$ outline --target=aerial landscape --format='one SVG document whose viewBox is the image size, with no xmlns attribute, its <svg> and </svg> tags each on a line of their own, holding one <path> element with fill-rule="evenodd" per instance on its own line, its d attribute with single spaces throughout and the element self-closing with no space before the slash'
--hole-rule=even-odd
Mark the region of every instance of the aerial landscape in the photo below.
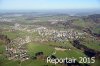
<svg viewBox="0 0 100 66">
<path fill-rule="evenodd" d="M 100 9 L 98 4 L 98 6 L 94 4 L 95 5 L 91 6 L 95 1 L 97 2 L 96 4 L 100 3 L 98 0 L 93 0 L 93 2 L 89 2 L 91 1 L 89 0 L 83 0 L 87 2 L 88 3 L 79 2 L 80 4 L 77 6 L 76 6 L 72 6 L 76 8 L 72 8 L 68 3 L 67 7 L 66 5 L 62 6 L 62 5 L 68 2 L 64 0 L 63 2 L 60 1 L 52 3 L 52 5 L 50 5 L 53 0 L 47 0 L 46 2 L 47 3 L 46 6 L 48 7 L 44 7 L 43 2 L 46 0 L 38 0 L 41 1 L 39 2 L 30 0 L 26 0 L 26 2 L 23 0 L 17 0 L 10 2 L 8 1 L 10 0 L 1 0 L 0 3 L 1 3 L 0 8 L 0 66 L 100 66 Z M 42 5 L 39 6 L 33 5 L 33 1 L 37 3 L 42 3 L 40 2 L 43 1 L 42 4 Z M 61 6 L 59 5 L 59 8 L 55 6 L 58 6 L 57 4 L 59 4 L 62 3 Z M 27 4 L 27 8 L 26 5 L 27 1 L 28 2 L 31 4 Z M 81 10 L 78 6 L 80 5 L 83 5 L 81 6 Z M 80 1 L 78 0 L 76 0 L 75 4 L 77 4 L 76 2 Z M 82 6 L 84 5 L 81 4 L 85 4 L 87 5 L 83 7 Z M 62 7 L 66 7 L 66 9 L 62 9 Z M 22 5 L 22 1 L 24 5 L 23 7 Z M 15 5 L 17 4 L 16 3 L 20 5 L 16 6 Z M 51 2 L 49 4 L 47 1 Z M 73 5 L 72 1 L 69 3 L 72 3 Z M 50 7 L 53 6 L 55 7 Z M 12 4 L 13 2 L 13 6 Z M 89 3 L 89 7 L 88 5 Z M 33 7 L 33 11 L 32 9 Z"/>
</svg>

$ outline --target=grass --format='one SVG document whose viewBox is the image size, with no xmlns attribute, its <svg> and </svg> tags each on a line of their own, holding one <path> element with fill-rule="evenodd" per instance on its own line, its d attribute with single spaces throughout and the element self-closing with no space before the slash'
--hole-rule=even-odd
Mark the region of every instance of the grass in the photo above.
<svg viewBox="0 0 100 66">
<path fill-rule="evenodd" d="M 51 64 L 46 62 L 42 60 L 28 60 L 23 62 L 22 61 L 21 66 L 45 66 L 43 65 L 53 66 L 55 64 Z M 57 64 L 56 66 L 61 66 Z"/>
<path fill-rule="evenodd" d="M 45 44 L 41 43 L 37 43 L 39 42 L 35 43 L 31 43 L 27 45 L 29 54 L 32 56 L 34 56 L 35 53 L 43 51 L 41 52 L 45 52 L 43 53 L 47 56 L 49 56 L 55 51 L 54 47 L 49 46 L 50 44 L 54 45 L 53 44 L 57 45 L 57 46 L 62 46 L 60 45 L 62 44 L 59 44 L 59 45 L 57 43 L 55 44 L 55 42 L 48 42 L 48 44 L 43 43 Z M 61 51 L 57 51 L 56 49 L 56 53 L 55 56 L 57 56 L 59 58 L 63 58 L 70 57 L 68 58 L 73 57 L 77 58 L 81 57 L 85 57 L 87 55 L 83 55 L 85 54 L 81 51 L 73 47 L 73 48 L 72 50 Z M 63 46 L 65 46 L 72 47 L 72 45 L 68 44 L 64 45 L 62 45 Z"/>
<path fill-rule="evenodd" d="M 30 56 L 34 56 L 35 54 L 35 53 L 39 52 L 43 52 L 46 56 L 51 55 L 54 50 L 52 47 L 42 44 L 37 43 L 39 42 L 35 43 L 36 42 L 33 43 L 29 43 L 27 46 L 28 50 L 28 54 L 29 52 Z"/>
<path fill-rule="evenodd" d="M 93 29 L 93 32 L 99 34 L 100 34 L 100 27 L 97 27 Z"/>
<path fill-rule="evenodd" d="M 80 18 L 80 19 L 75 20 L 73 23 L 73 25 L 79 26 L 85 28 L 91 26 L 91 27 L 94 26 L 94 23 L 89 22 L 85 22 L 84 20 Z"/>
<path fill-rule="evenodd" d="M 0 65 L 3 66 L 20 66 L 17 61 L 9 60 L 7 61 L 6 61 L 2 64 Z M 6 62 L 6 63 L 5 64 L 5 62 Z"/>
<path fill-rule="evenodd" d="M 69 41 L 65 41 L 63 42 L 46 42 L 47 45 L 58 46 L 60 46 L 68 48 L 74 48 L 70 42 Z"/>
<path fill-rule="evenodd" d="M 100 59 L 98 59 L 95 61 L 96 62 L 90 65 L 94 66 L 100 66 Z"/>
<path fill-rule="evenodd" d="M 88 38 L 83 40 L 85 46 L 87 46 L 87 47 L 95 50 L 100 51 L 100 41 L 91 39 L 92 38 Z"/>
<path fill-rule="evenodd" d="M 7 32 L 3 32 L 3 34 L 8 36 L 10 39 L 14 39 L 17 38 L 18 34 L 15 32 L 9 32 L 5 31 Z"/>
<path fill-rule="evenodd" d="M 0 40 L 0 55 L 1 53 L 2 55 L 5 50 L 4 42 Z"/>
</svg>

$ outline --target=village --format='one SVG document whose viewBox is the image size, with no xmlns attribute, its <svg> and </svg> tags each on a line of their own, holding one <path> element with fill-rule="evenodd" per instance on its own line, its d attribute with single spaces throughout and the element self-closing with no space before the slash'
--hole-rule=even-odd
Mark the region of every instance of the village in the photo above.
<svg viewBox="0 0 100 66">
<path fill-rule="evenodd" d="M 74 29 L 61 30 L 51 29 L 47 27 L 38 25 L 27 25 L 15 24 L 14 28 L 13 26 L 14 30 L 16 30 L 25 31 L 30 33 L 34 33 L 34 32 L 38 34 L 40 36 L 41 36 L 42 39 L 46 39 L 48 41 L 54 41 L 52 40 L 59 41 L 68 41 L 69 39 L 74 40 L 72 39 L 85 38 L 86 35 L 89 35 L 85 32 L 80 32 Z M 30 26 L 35 27 L 33 29 L 29 29 Z M 37 38 L 36 37 L 36 39 L 37 39 Z M 39 39 L 38 38 L 38 40 L 39 40 Z"/>
<path fill-rule="evenodd" d="M 73 30 L 75 29 L 68 29 L 67 31 L 57 30 L 51 29 L 47 29 L 47 28 L 42 26 L 42 27 L 35 28 L 34 31 L 35 32 L 37 32 L 40 36 L 45 37 L 46 36 L 50 36 L 48 38 L 49 40 L 47 41 L 68 41 L 69 39 L 74 40 L 72 39 L 85 38 L 84 36 L 87 34 L 85 33 L 80 32 Z"/>
<path fill-rule="evenodd" d="M 29 57 L 27 53 L 26 44 L 29 42 L 31 42 L 31 38 L 30 40 L 29 36 L 24 36 L 26 37 L 20 38 L 19 37 L 13 40 L 12 39 L 10 43 L 6 45 L 6 55 L 10 61 L 11 60 L 13 59 L 14 60 L 21 60 L 22 61 L 30 59 L 29 58 Z"/>
<path fill-rule="evenodd" d="M 24 26 L 25 28 L 22 27 L 23 25 L 19 24 L 15 24 L 10 31 L 16 31 L 14 30 L 25 31 L 31 33 L 38 33 L 38 37 L 37 35 L 36 38 L 33 39 L 31 35 L 27 35 L 22 37 L 18 37 L 12 40 L 11 41 L 10 43 L 6 45 L 6 55 L 10 61 L 11 60 L 13 59 L 14 60 L 19 60 L 24 61 L 29 59 L 30 58 L 28 54 L 27 55 L 27 50 L 26 46 L 29 42 L 36 41 L 42 42 L 45 41 L 55 41 L 59 42 L 72 40 L 80 38 L 84 38 L 85 33 L 78 32 L 73 29 L 69 29 L 66 31 L 64 31 L 60 30 L 60 31 L 52 29 L 48 29 L 47 27 L 41 26 L 42 27 L 38 26 L 35 25 L 36 28 L 32 29 L 28 29 L 28 25 L 27 27 L 24 25 Z M 58 48 L 61 49 L 62 51 L 63 47 L 62 49 L 60 48 Z M 56 49 L 58 50 L 57 47 Z"/>
</svg>

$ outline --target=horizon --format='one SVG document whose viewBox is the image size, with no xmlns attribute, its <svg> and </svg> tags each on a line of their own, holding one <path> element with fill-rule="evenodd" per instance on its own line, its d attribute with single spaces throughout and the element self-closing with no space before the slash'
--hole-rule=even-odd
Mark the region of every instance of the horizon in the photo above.
<svg viewBox="0 0 100 66">
<path fill-rule="evenodd" d="M 62 9 L 60 10 L 64 9 L 68 9 L 66 10 L 73 9 L 100 9 L 100 4 L 99 6 L 100 2 L 99 0 L 73 0 L 75 1 L 71 0 L 1 0 L 0 3 L 0 10 L 54 10 L 59 9 L 57 10 Z"/>
<path fill-rule="evenodd" d="M 67 14 L 71 15 L 80 14 L 86 15 L 87 13 L 87 15 L 94 14 L 100 14 L 100 9 L 51 9 L 49 10 L 0 10 L 0 13 L 35 13 L 33 12 L 38 13 L 50 13 L 63 14 Z"/>
</svg>

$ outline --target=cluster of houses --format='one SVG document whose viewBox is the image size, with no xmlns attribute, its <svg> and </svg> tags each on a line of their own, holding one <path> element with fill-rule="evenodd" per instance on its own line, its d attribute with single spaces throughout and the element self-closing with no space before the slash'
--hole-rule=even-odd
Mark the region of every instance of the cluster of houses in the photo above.
<svg viewBox="0 0 100 66">
<path fill-rule="evenodd" d="M 24 36 L 26 37 L 20 38 L 19 37 L 13 40 L 8 44 L 6 46 L 6 55 L 10 61 L 11 60 L 13 59 L 14 60 L 22 60 L 20 61 L 28 60 L 29 59 L 29 55 L 27 53 L 26 44 L 30 42 L 31 42 L 30 37 L 28 36 Z"/>
<path fill-rule="evenodd" d="M 83 35 L 86 34 L 78 31 L 73 30 L 75 29 L 69 29 L 66 31 L 58 30 L 60 31 L 52 29 L 48 29 L 45 27 L 39 27 L 35 29 L 34 28 L 34 32 L 36 32 L 41 36 L 46 37 L 44 36 L 49 36 L 49 40 L 54 41 L 68 41 L 69 39 L 73 39 L 71 40 L 79 38 L 83 38 Z"/>
<path fill-rule="evenodd" d="M 8 18 L 3 18 L 5 17 L 2 18 L 1 16 L 0 21 L 1 22 L 12 22 L 16 19 L 14 19 L 10 18 L 12 19 Z"/>
<path fill-rule="evenodd" d="M 50 29 L 46 27 L 38 25 L 23 25 L 16 23 L 14 26 L 15 31 L 16 30 L 21 30 L 21 31 L 25 30 L 23 31 L 32 32 L 30 33 L 35 32 L 37 33 L 44 38 L 40 39 L 42 38 L 37 38 L 34 40 L 38 41 L 36 40 L 43 41 L 68 41 L 69 39 L 73 40 L 74 39 L 80 38 L 84 38 L 83 35 L 84 37 L 85 33 L 80 32 L 73 29 L 68 29 L 64 31 L 65 30 L 60 30 Z M 31 26 L 31 27 L 35 27 L 32 29 L 27 29 Z M 46 38 L 47 36 L 48 38 Z M 50 37 L 48 37 L 48 36 L 49 36 Z"/>
</svg>

